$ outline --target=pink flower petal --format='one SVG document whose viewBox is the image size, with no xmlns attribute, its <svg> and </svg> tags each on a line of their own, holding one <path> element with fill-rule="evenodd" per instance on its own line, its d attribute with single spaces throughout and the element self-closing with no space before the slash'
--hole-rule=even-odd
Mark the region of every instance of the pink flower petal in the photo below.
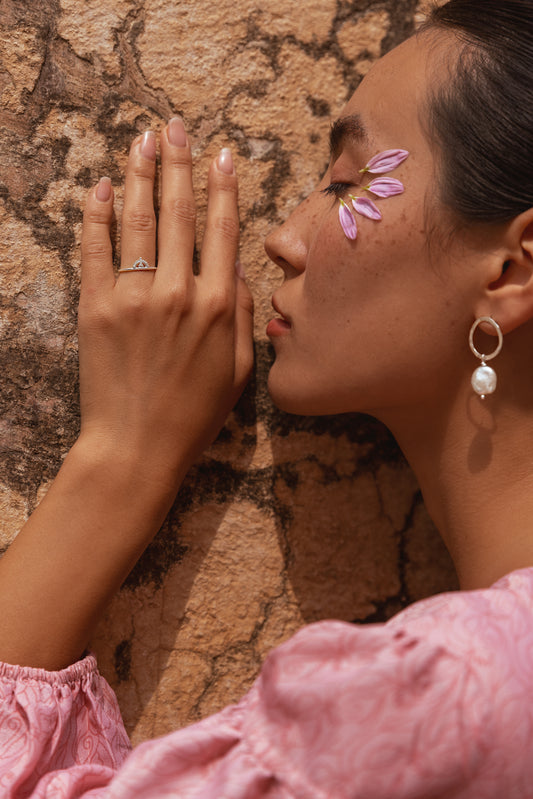
<svg viewBox="0 0 533 799">
<path fill-rule="evenodd" d="M 392 171 L 400 165 L 409 155 L 408 151 L 400 149 L 393 149 L 384 151 L 373 157 L 361 172 L 370 172 L 376 174 L 383 174 Z"/>
<path fill-rule="evenodd" d="M 357 236 L 357 224 L 354 216 L 344 201 L 340 199 L 339 214 L 339 218 L 341 226 L 347 238 L 351 240 L 355 240 Z"/>
<path fill-rule="evenodd" d="M 382 220 L 382 214 L 374 203 L 369 198 L 354 198 L 352 201 L 353 206 L 358 213 L 370 219 L 378 221 Z"/>
<path fill-rule="evenodd" d="M 400 194 L 404 192 L 404 185 L 397 179 L 385 177 L 373 179 L 371 182 L 366 188 L 366 190 L 381 198 L 386 198 Z"/>
</svg>

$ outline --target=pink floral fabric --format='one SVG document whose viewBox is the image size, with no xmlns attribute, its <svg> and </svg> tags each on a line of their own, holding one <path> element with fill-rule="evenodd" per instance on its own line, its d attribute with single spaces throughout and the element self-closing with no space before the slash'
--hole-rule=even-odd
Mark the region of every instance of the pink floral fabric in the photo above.
<svg viewBox="0 0 533 799">
<path fill-rule="evenodd" d="M 384 625 L 356 626 L 334 621 L 310 625 L 270 654 L 255 685 L 240 703 L 190 727 L 141 745 L 131 753 L 114 694 L 99 674 L 92 655 L 58 673 L 6 665 L 0 667 L 0 796 L 9 799 L 142 799 L 334 799 L 529 799 L 533 794 L 533 569 L 523 569 L 505 577 L 488 590 L 443 594 L 415 604 Z"/>
</svg>

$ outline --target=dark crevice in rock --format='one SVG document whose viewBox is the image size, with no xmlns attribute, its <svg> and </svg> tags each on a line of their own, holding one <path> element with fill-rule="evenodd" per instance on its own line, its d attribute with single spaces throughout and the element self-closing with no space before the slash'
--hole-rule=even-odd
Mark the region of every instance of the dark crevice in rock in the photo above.
<svg viewBox="0 0 533 799">
<path fill-rule="evenodd" d="M 115 647 L 114 658 L 114 664 L 115 672 L 117 677 L 118 683 L 125 682 L 130 679 L 131 675 L 132 658 L 131 645 L 131 641 L 127 640 L 123 640 Z"/>
</svg>

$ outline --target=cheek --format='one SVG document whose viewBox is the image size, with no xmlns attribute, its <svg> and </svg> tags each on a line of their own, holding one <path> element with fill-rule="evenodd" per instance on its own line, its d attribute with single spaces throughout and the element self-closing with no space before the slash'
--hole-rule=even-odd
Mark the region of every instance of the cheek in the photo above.
<svg viewBox="0 0 533 799">
<path fill-rule="evenodd" d="M 338 202 L 322 208 L 314 208 L 310 225 L 311 234 L 304 283 L 304 293 L 314 310 L 322 308 L 322 313 L 331 312 L 331 302 L 336 308 L 353 307 L 355 301 L 360 308 L 377 294 L 387 303 L 387 287 L 383 282 L 390 281 L 388 293 L 393 299 L 399 290 L 404 296 L 409 285 L 416 285 L 429 267 L 424 224 L 424 209 L 417 192 L 411 197 L 396 197 L 375 201 L 382 214 L 382 221 L 371 220 L 354 213 L 359 231 L 355 242 L 346 237 L 340 223 L 338 211 Z"/>
<path fill-rule="evenodd" d="M 333 300 L 353 305 L 354 295 L 360 303 L 365 297 L 374 295 L 380 284 L 380 280 L 390 274 L 391 270 L 397 271 L 397 253 L 402 244 L 394 226 L 384 220 L 379 222 L 362 218 L 357 218 L 358 236 L 355 241 L 348 240 L 342 229 L 337 214 L 334 210 L 318 229 L 311 244 L 308 255 L 308 262 L 304 278 L 307 297 L 315 303 Z"/>
</svg>

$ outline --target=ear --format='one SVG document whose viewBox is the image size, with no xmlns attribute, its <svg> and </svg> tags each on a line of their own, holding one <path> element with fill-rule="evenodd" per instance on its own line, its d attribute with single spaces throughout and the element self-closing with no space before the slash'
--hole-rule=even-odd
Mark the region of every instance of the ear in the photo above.
<svg viewBox="0 0 533 799">
<path fill-rule="evenodd" d="M 488 276 L 483 298 L 476 309 L 478 316 L 489 315 L 498 322 L 505 335 L 533 318 L 533 207 L 515 218 L 505 227 L 498 253 L 499 265 L 499 275 L 494 280 L 494 272 Z"/>
</svg>

